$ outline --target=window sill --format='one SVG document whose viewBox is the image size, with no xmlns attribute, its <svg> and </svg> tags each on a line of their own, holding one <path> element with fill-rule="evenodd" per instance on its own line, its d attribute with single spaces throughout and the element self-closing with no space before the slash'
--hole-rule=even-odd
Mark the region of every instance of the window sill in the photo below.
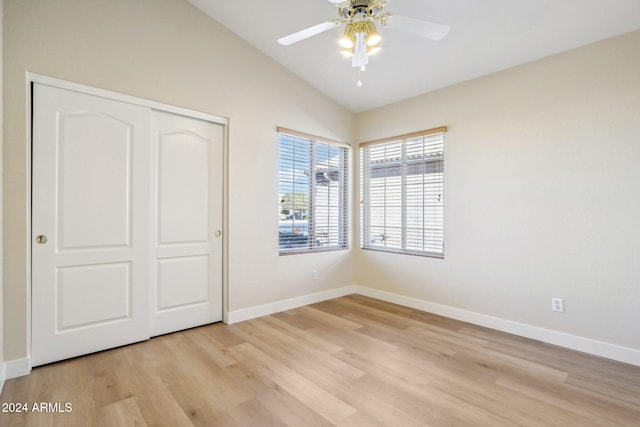
<svg viewBox="0 0 640 427">
<path fill-rule="evenodd" d="M 348 247 L 331 247 L 333 248 L 313 249 L 303 249 L 295 250 L 279 251 L 279 256 L 299 255 L 302 254 L 309 254 L 325 252 L 344 251 L 350 250 Z"/>
<path fill-rule="evenodd" d="M 362 250 L 378 252 L 383 252 L 404 255 L 417 256 L 431 258 L 440 259 L 444 259 L 444 254 L 430 252 L 412 251 L 396 249 L 386 248 L 361 247 Z"/>
</svg>

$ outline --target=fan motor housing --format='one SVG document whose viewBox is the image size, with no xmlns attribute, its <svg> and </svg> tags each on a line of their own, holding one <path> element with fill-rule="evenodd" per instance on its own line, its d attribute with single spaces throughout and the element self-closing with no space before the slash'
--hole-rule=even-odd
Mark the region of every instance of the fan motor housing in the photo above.
<svg viewBox="0 0 640 427">
<path fill-rule="evenodd" d="M 341 18 L 346 20 L 356 18 L 364 19 L 369 18 L 379 18 L 382 11 L 382 6 L 371 0 L 351 0 L 347 2 L 347 4 L 339 9 L 339 14 Z"/>
</svg>

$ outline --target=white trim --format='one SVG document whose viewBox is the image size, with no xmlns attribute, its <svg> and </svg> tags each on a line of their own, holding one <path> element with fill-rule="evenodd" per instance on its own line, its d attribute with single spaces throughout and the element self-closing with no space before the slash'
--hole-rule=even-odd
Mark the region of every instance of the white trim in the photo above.
<svg viewBox="0 0 640 427">
<path fill-rule="evenodd" d="M 224 124 L 223 147 L 223 203 L 222 246 L 222 284 L 223 288 L 222 303 L 222 321 L 228 324 L 229 290 L 229 170 L 229 124 Z"/>
<path fill-rule="evenodd" d="M 224 125 L 228 125 L 229 119 L 224 117 L 167 104 L 151 100 L 110 91 L 50 77 L 31 72 L 27 72 L 27 84 L 32 82 L 78 92 L 86 94 L 123 102 L 158 110 L 199 119 Z"/>
<path fill-rule="evenodd" d="M 358 285 L 354 285 L 357 294 L 420 310 L 454 319 L 532 339 L 610 359 L 634 365 L 640 366 L 640 350 L 560 332 L 479 313 L 427 301 Z"/>
<path fill-rule="evenodd" d="M 633 365 L 640 366 L 640 350 L 569 334 L 462 309 L 435 303 L 429 301 L 388 292 L 359 285 L 353 285 L 326 291 L 228 312 L 228 324 L 236 323 L 323 301 L 353 294 L 357 294 L 454 319 L 532 339 L 551 344 Z"/>
<path fill-rule="evenodd" d="M 352 285 L 256 306 L 227 312 L 227 323 L 232 324 L 344 296 L 355 294 L 361 295 L 458 320 L 555 345 L 633 365 L 640 366 L 640 350 L 626 347 L 538 327 L 483 314 L 384 291 L 359 285 Z M 29 357 L 6 362 L 4 368 L 5 379 L 9 379 L 30 374 L 31 366 Z M 2 378 L 2 365 L 0 365 L 0 378 Z"/>
<path fill-rule="evenodd" d="M 33 102 L 32 91 L 32 84 L 29 73 L 27 71 L 25 83 L 26 110 L 25 112 L 26 122 L 25 167 L 26 174 L 25 178 L 27 193 L 25 210 L 27 219 L 26 224 L 26 241 L 25 250 L 26 270 L 27 292 L 26 299 L 27 303 L 26 318 L 27 337 L 26 344 L 26 355 L 30 358 L 31 354 L 32 322 L 32 297 L 31 293 L 32 289 L 32 279 L 31 275 L 32 267 L 32 242 L 31 238 L 32 234 L 32 144 L 32 106 Z"/>
<path fill-rule="evenodd" d="M 355 285 L 348 286 L 292 298 L 238 310 L 228 312 L 228 323 L 232 324 L 292 309 L 352 294 L 355 292 Z"/>
<path fill-rule="evenodd" d="M 8 380 L 10 379 L 28 375 L 31 370 L 31 363 L 29 357 L 24 357 L 26 358 L 17 359 L 5 362 L 5 379 Z"/>
</svg>

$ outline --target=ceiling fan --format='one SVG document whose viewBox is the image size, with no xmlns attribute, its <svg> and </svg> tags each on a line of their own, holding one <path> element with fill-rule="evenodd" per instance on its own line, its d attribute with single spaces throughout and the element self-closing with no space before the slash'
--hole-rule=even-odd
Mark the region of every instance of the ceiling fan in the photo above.
<svg viewBox="0 0 640 427">
<path fill-rule="evenodd" d="M 380 50 L 379 44 L 381 37 L 376 28 L 375 23 L 379 23 L 381 27 L 412 34 L 425 38 L 437 41 L 441 40 L 448 34 L 450 27 L 446 25 L 394 14 L 383 12 L 383 8 L 388 4 L 390 0 L 327 0 L 337 6 L 339 18 L 310 27 L 278 39 L 278 43 L 285 46 L 293 44 L 345 24 L 344 35 L 338 40 L 344 55 L 352 58 L 352 67 L 360 67 L 363 72 L 369 56 L 374 54 Z"/>
</svg>

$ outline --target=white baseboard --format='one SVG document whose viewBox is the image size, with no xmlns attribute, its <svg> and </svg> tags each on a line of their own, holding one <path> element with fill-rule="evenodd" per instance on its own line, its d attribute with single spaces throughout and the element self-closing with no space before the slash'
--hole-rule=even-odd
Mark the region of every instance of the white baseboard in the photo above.
<svg viewBox="0 0 640 427">
<path fill-rule="evenodd" d="M 232 324 L 344 296 L 352 294 L 357 294 L 466 322 L 559 346 L 626 363 L 640 366 L 640 350 L 577 336 L 508 320 L 484 314 L 435 303 L 429 301 L 375 289 L 359 285 L 351 285 L 343 287 L 238 310 L 230 311 L 228 315 L 228 323 Z M 31 372 L 31 359 L 27 357 L 0 363 L 0 393 L 5 380 L 27 375 Z"/>
<path fill-rule="evenodd" d="M 31 363 L 29 357 L 24 357 L 26 358 L 17 359 L 5 362 L 5 379 L 7 380 L 27 375 L 31 372 Z"/>
<path fill-rule="evenodd" d="M 640 350 L 621 346 L 565 333 L 516 322 L 479 313 L 435 303 L 415 298 L 392 293 L 358 285 L 354 285 L 355 293 L 377 299 L 455 319 L 524 337 L 567 348 L 614 360 L 634 365 L 640 366 Z"/>
<path fill-rule="evenodd" d="M 298 297 L 228 312 L 228 323 L 231 324 L 296 308 L 307 305 L 352 294 L 358 294 L 466 322 L 559 346 L 614 360 L 634 365 L 640 366 L 640 350 L 621 346 L 539 327 L 436 303 L 425 300 L 379 290 L 359 285 L 353 285 Z"/>
<path fill-rule="evenodd" d="M 324 301 L 352 294 L 355 292 L 355 286 L 351 285 L 343 287 L 293 298 L 274 302 L 239 310 L 229 311 L 227 322 L 231 324 L 284 311 L 323 301 Z"/>
</svg>

